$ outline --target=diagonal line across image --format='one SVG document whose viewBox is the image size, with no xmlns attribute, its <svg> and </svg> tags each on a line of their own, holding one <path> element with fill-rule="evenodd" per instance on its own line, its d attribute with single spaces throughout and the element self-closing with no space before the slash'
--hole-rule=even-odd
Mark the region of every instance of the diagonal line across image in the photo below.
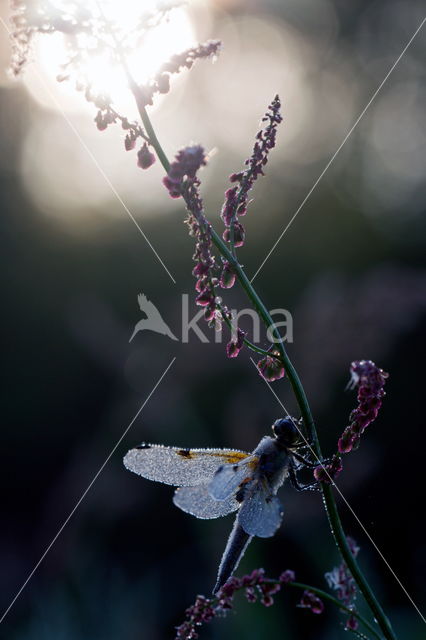
<svg viewBox="0 0 426 640">
<path fill-rule="evenodd" d="M 40 566 L 75 513 L 98 478 L 126 435 L 156 390 L 176 360 L 174 356 L 156 383 L 139 409 L 116 442 L 111 450 L 74 506 L 58 530 L 25 580 L 0 618 L 0 624 L 2 623 L 13 606 L 33 576 Z"/>
<path fill-rule="evenodd" d="M 421 22 L 379 85 L 372 95 L 362 111 L 326 165 L 289 221 L 255 272 L 251 279 L 252 283 L 258 275 L 271 255 L 274 251 L 287 231 L 294 221 L 316 188 L 355 129 L 377 96 L 392 73 L 422 28 L 426 20 L 426 16 Z"/>
<path fill-rule="evenodd" d="M 330 481 L 364 533 L 391 573 L 411 603 L 424 623 L 426 623 L 426 619 L 401 581 L 363 524 L 335 482 L 331 477 L 312 447 L 297 424 L 297 422 L 292 419 L 292 421 L 298 432 L 311 454 L 321 467 L 328 477 Z M 264 380 L 269 389 L 288 417 L 291 418 L 289 413 L 268 381 Z M 253 365 L 258 368 L 255 362 L 251 357 L 250 359 Z"/>
<path fill-rule="evenodd" d="M 3 621 L 59 537 L 109 461 L 135 421 L 177 358 L 173 358 L 134 417 L 124 431 L 61 526 L 20 588 L 3 614 L 0 619 L 0 623 Z M 251 282 L 255 279 L 279 243 L 286 232 L 310 197 L 313 192 L 349 138 L 388 79 L 423 26 L 425 17 L 392 66 L 347 134 L 306 196 L 253 276 Z M 37 74 L 45 89 L 60 110 L 64 119 L 105 180 L 109 187 L 141 234 L 172 281 L 176 283 L 172 275 L 143 231 L 135 218 L 124 202 L 73 124 L 66 115 L 53 95 L 48 88 L 42 77 Z M 426 620 L 377 546 L 334 482 L 332 483 L 373 545 L 425 623 Z M 287 411 L 269 384 L 267 383 L 271 391 L 288 415 Z M 4 27 L 9 31 L 5 22 L 0 18 Z M 311 451 L 315 457 L 315 452 Z"/>
</svg>

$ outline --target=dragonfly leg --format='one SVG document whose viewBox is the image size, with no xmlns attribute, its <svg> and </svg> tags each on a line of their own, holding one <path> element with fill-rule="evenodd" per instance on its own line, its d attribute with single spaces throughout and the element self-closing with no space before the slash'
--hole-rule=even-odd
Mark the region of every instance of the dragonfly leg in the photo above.
<svg viewBox="0 0 426 640">
<path fill-rule="evenodd" d="M 305 467 L 312 468 L 318 465 L 299 454 L 294 451 L 292 451 L 292 455 L 298 462 L 302 463 Z"/>
<path fill-rule="evenodd" d="M 301 455 L 294 451 L 292 451 L 291 454 L 298 462 L 302 463 L 305 467 L 310 468 L 315 468 L 320 465 L 325 465 L 331 462 L 331 458 L 324 459 L 321 461 L 317 460 L 313 462 L 313 461 L 309 460 Z"/>
<path fill-rule="evenodd" d="M 297 477 L 296 471 L 293 465 L 289 465 L 289 479 L 293 487 L 298 491 L 316 490 L 320 490 L 319 483 L 316 481 L 306 484 L 301 484 Z"/>
</svg>

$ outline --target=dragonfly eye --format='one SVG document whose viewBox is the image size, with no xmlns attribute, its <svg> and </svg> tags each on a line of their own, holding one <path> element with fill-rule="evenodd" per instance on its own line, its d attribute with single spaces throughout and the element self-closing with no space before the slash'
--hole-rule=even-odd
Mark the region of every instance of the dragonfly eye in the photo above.
<svg viewBox="0 0 426 640">
<path fill-rule="evenodd" d="M 276 437 L 283 445 L 287 447 L 291 447 L 297 445 L 300 439 L 300 434 L 295 424 L 296 420 L 290 417 L 285 418 L 276 420 L 273 424 L 272 427 L 273 432 Z"/>
</svg>

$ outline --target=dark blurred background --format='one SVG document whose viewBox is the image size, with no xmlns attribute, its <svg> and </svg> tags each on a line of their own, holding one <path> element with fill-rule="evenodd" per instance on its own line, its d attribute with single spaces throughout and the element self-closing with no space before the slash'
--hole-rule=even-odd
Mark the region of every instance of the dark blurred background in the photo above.
<svg viewBox="0 0 426 640">
<path fill-rule="evenodd" d="M 1 607 L 5 611 L 173 357 L 175 362 L 4 619 L 0 636 L 13 639 L 168 639 L 197 593 L 209 594 L 233 519 L 205 522 L 186 515 L 172 505 L 172 488 L 140 479 L 123 468 L 122 455 L 141 441 L 193 447 L 214 446 L 252 450 L 282 410 L 243 351 L 236 360 L 227 360 L 223 345 L 202 344 L 194 335 L 187 345 L 147 331 L 128 341 L 140 314 L 136 294 L 143 292 L 153 301 L 176 334 L 180 335 L 181 293 L 188 293 L 193 306 L 192 241 L 187 235 L 181 201 L 171 201 L 162 186 L 159 162 L 147 173 L 135 167 L 135 154 L 124 154 L 120 127 L 98 133 L 90 106 L 53 84 L 48 67 L 30 65 L 23 82 L 12 82 L 5 72 L 10 46 L 2 31 L 0 196 L 2 240 L 2 407 L 0 567 Z M 312 404 L 325 453 L 331 453 L 355 403 L 355 394 L 345 390 L 351 360 L 370 358 L 390 373 L 383 410 L 364 438 L 360 450 L 347 458 L 338 486 L 419 608 L 425 612 L 426 544 L 424 518 L 424 377 L 426 286 L 424 197 L 425 193 L 425 32 L 419 34 L 255 280 L 267 307 L 290 309 L 294 319 L 294 343 L 288 346 Z M 202 176 L 207 210 L 218 231 L 222 226 L 218 216 L 229 173 L 239 170 L 250 151 L 259 119 L 276 91 L 282 95 L 284 118 L 266 176 L 258 182 L 246 221 L 247 243 L 239 254 L 249 276 L 253 275 L 423 18 L 423 2 L 314 0 L 200 0 L 185 7 L 195 39 L 223 38 L 225 49 L 215 65 L 201 63 L 180 79 L 151 115 L 169 156 L 191 140 L 216 150 Z M 273 540 L 254 539 L 237 574 L 262 566 L 273 577 L 290 567 L 302 581 L 325 588 L 324 574 L 339 562 L 318 493 L 298 495 L 288 486 L 282 492 L 286 521 Z M 237 598 L 235 612 L 201 630 L 202 639 L 293 638 L 337 640 L 345 636 L 338 613 L 330 607 L 319 617 L 297 608 L 297 593 L 284 591 L 269 610 Z M 343 503 L 340 509 L 345 526 L 361 547 L 359 560 L 401 638 L 424 639 L 424 622 Z M 81 144 L 86 144 L 174 276 L 174 285 Z M 273 386 L 286 407 L 298 415 L 286 379 Z M 243 296 L 233 290 L 229 304 L 246 306 Z M 8 18 L 8 6 L 2 2 L 2 17 Z"/>
</svg>

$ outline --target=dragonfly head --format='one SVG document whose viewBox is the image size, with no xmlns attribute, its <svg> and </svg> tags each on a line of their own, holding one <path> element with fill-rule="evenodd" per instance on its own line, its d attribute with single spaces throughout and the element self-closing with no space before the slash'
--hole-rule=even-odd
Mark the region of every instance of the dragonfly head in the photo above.
<svg viewBox="0 0 426 640">
<path fill-rule="evenodd" d="M 275 436 L 280 443 L 287 448 L 296 448 L 300 443 L 300 431 L 296 425 L 296 421 L 290 417 L 279 419 L 274 422 L 272 426 L 272 429 Z"/>
</svg>

